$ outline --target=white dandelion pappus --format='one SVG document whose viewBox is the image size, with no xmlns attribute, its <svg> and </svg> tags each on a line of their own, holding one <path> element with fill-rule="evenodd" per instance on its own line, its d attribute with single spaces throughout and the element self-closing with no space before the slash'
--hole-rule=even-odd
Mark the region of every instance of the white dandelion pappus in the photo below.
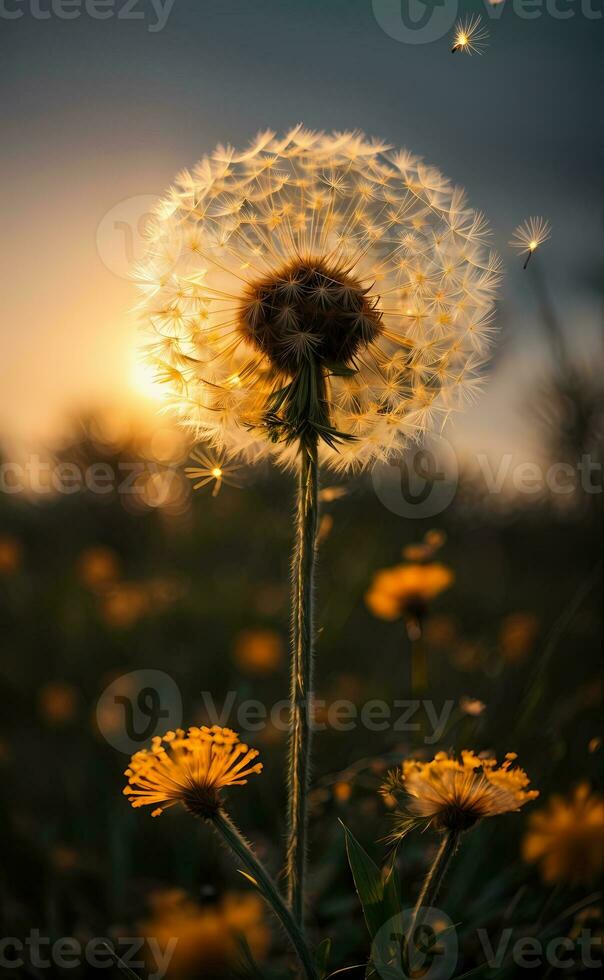
<svg viewBox="0 0 604 980">
<path fill-rule="evenodd" d="M 527 267 L 531 257 L 540 245 L 547 241 L 551 238 L 551 227 L 548 221 L 541 217 L 531 217 L 516 227 L 512 238 L 509 243 L 513 247 L 517 249 L 521 254 L 526 254 L 526 259 L 523 268 Z"/>
<path fill-rule="evenodd" d="M 315 413 L 309 424 L 319 441 L 319 460 L 337 471 L 362 468 L 398 453 L 405 444 L 440 424 L 474 394 L 491 340 L 494 302 L 500 275 L 499 259 L 488 249 L 486 219 L 467 205 L 464 194 L 437 171 L 406 151 L 395 152 L 357 132 L 324 134 L 296 127 L 281 138 L 263 132 L 246 151 L 222 146 L 180 177 L 159 207 L 151 227 L 147 255 L 136 273 L 143 294 L 140 309 L 144 325 L 144 355 L 168 386 L 168 406 L 190 430 L 217 450 L 250 462 L 269 455 L 285 466 L 295 462 L 300 434 L 292 420 L 312 395 Z"/>
<path fill-rule="evenodd" d="M 482 19 L 480 15 L 472 15 L 457 21 L 454 28 L 452 53 L 461 52 L 468 54 L 470 56 L 477 54 L 481 55 L 488 44 L 489 33 L 487 29 L 482 26 Z"/>
</svg>

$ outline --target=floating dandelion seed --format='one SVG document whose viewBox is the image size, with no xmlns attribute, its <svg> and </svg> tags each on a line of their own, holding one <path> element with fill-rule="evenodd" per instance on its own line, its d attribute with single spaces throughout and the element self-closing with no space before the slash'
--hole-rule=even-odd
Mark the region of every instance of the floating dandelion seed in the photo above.
<svg viewBox="0 0 604 980">
<path fill-rule="evenodd" d="M 523 268 L 526 269 L 533 254 L 539 246 L 551 238 L 551 227 L 548 221 L 540 217 L 531 217 L 519 225 L 516 229 L 513 237 L 508 244 L 519 250 L 521 254 L 527 255 Z"/>
<path fill-rule="evenodd" d="M 219 457 L 213 456 L 198 447 L 191 452 L 191 459 L 200 464 L 199 466 L 191 466 L 185 467 L 185 473 L 189 479 L 196 481 L 193 486 L 194 490 L 200 489 L 213 482 L 212 496 L 216 497 L 224 483 L 236 487 L 241 485 L 232 478 L 241 468 L 225 461 L 224 454 Z"/>
<path fill-rule="evenodd" d="M 284 465 L 294 465 L 301 445 L 319 441 L 319 461 L 341 471 L 360 469 L 398 453 L 404 444 L 438 425 L 474 393 L 490 342 L 492 309 L 500 274 L 499 260 L 488 248 L 485 218 L 467 206 L 464 194 L 433 168 L 406 152 L 390 152 L 388 147 L 359 133 L 313 133 L 298 126 L 281 138 L 265 132 L 247 149 L 219 148 L 191 171 L 182 173 L 158 209 L 150 233 L 149 249 L 139 272 L 146 337 L 145 355 L 167 387 L 169 405 L 193 432 L 219 450 L 251 461 L 270 454 Z"/>
<path fill-rule="evenodd" d="M 452 54 L 460 51 L 466 53 L 471 56 L 473 54 L 481 54 L 487 45 L 487 40 L 489 36 L 488 30 L 481 26 L 481 15 L 472 15 L 472 16 L 459 20 L 454 27 Z"/>
</svg>

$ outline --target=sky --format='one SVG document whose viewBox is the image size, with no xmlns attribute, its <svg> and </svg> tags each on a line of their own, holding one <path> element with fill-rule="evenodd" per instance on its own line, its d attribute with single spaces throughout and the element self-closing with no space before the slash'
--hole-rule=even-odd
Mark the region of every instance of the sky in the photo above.
<svg viewBox="0 0 604 980">
<path fill-rule="evenodd" d="M 244 144 L 263 128 L 281 131 L 300 121 L 312 129 L 359 129 L 419 154 L 467 190 L 470 202 L 487 214 L 506 268 L 500 308 L 501 337 L 484 397 L 455 430 L 460 441 L 511 443 L 521 438 L 523 397 L 548 364 L 530 274 L 507 245 L 516 225 L 530 215 L 544 215 L 552 224 L 553 239 L 535 256 L 576 351 L 591 351 L 602 324 L 602 302 L 591 282 L 603 259 L 604 154 L 601 100 L 604 78 L 604 25 L 601 0 L 505 0 L 500 4 L 441 0 L 309 0 L 0 0 L 0 76 L 3 94 L 1 182 L 2 198 L 0 365 L 0 441 L 23 445 L 53 437 L 67 415 L 98 404 L 134 402 L 149 395 L 149 381 L 136 366 L 135 290 L 127 275 L 137 256 L 145 214 L 178 172 L 220 143 Z M 457 14 L 480 11 L 490 33 L 489 45 L 482 56 L 451 55 L 450 31 Z"/>
</svg>

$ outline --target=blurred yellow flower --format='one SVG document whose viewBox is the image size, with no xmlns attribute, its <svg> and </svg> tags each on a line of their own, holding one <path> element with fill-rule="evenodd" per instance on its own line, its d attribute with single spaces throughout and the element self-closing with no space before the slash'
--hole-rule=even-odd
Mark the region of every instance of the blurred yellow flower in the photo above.
<svg viewBox="0 0 604 980">
<path fill-rule="evenodd" d="M 125 774 L 128 778 L 128 784 L 123 790 L 133 807 L 156 805 L 151 816 L 156 816 L 179 802 L 193 815 L 206 818 L 221 808 L 220 790 L 230 785 L 246 785 L 248 775 L 261 772 L 262 763 L 253 763 L 259 753 L 240 742 L 238 734 L 227 728 L 189 727 L 187 734 L 181 728 L 153 738 L 151 749 L 138 751 L 133 757 Z"/>
<path fill-rule="evenodd" d="M 58 726 L 69 722 L 74 716 L 76 712 L 79 698 L 77 690 L 73 686 L 63 682 L 58 681 L 46 684 L 39 693 L 39 704 L 41 713 L 48 722 Z"/>
<path fill-rule="evenodd" d="M 149 597 L 145 588 L 135 583 L 120 583 L 103 597 L 101 609 L 102 615 L 106 623 L 111 627 L 124 628 L 132 626 L 149 611 Z"/>
<path fill-rule="evenodd" d="M 350 799 L 352 792 L 352 788 L 349 782 L 340 781 L 335 783 L 333 790 L 334 799 L 338 802 L 342 803 L 346 802 Z"/>
<path fill-rule="evenodd" d="M 529 612 L 516 612 L 505 617 L 501 625 L 499 637 L 499 647 L 502 658 L 511 663 L 521 662 L 528 656 L 533 648 L 539 629 L 539 621 L 536 615 Z"/>
<path fill-rule="evenodd" d="M 10 536 L 4 536 L 0 538 L 0 576 L 9 576 L 19 569 L 21 562 L 22 551 L 20 543 L 14 538 Z"/>
<path fill-rule="evenodd" d="M 434 562 L 427 564 L 403 564 L 377 572 L 365 597 L 368 607 L 375 616 L 387 620 L 393 621 L 404 615 L 410 615 L 418 619 L 425 615 L 427 604 L 454 582 L 454 574 L 451 569 L 442 564 Z"/>
<path fill-rule="evenodd" d="M 459 707 L 463 713 L 473 717 L 479 716 L 486 710 L 486 704 L 479 699 L 466 696 L 462 696 L 459 700 Z"/>
<path fill-rule="evenodd" d="M 455 620 L 449 616 L 442 614 L 431 615 L 425 626 L 424 635 L 426 642 L 429 646 L 442 649 L 452 647 L 458 636 L 458 630 Z"/>
<path fill-rule="evenodd" d="M 446 533 L 437 529 L 433 529 L 426 533 L 422 542 L 408 545 L 403 548 L 403 557 L 407 560 L 413 562 L 423 562 L 433 558 L 436 551 L 440 549 L 446 541 Z"/>
<path fill-rule="evenodd" d="M 189 898 L 179 888 L 154 893 L 150 898 L 151 916 L 139 926 L 143 937 L 153 938 L 162 950 L 174 947 L 166 975 L 172 980 L 189 980 L 194 976 L 231 978 L 238 961 L 239 948 L 238 936 L 244 937 L 255 959 L 262 960 L 267 954 L 270 944 L 270 933 L 264 921 L 263 906 L 260 896 L 252 893 L 228 893 L 217 903 L 200 905 Z M 151 949 L 149 953 L 150 967 L 156 968 L 156 962 Z"/>
<path fill-rule="evenodd" d="M 331 533 L 334 525 L 334 517 L 330 514 L 322 514 L 316 536 L 315 545 L 318 548 L 325 542 Z"/>
<path fill-rule="evenodd" d="M 118 579 L 120 571 L 119 560 L 116 554 L 112 549 L 102 546 L 92 546 L 81 553 L 78 563 L 79 577 L 85 586 L 95 591 L 103 590 L 110 586 Z"/>
<path fill-rule="evenodd" d="M 526 789 L 530 781 L 524 770 L 513 765 L 516 753 L 507 753 L 503 764 L 499 767 L 495 758 L 478 756 L 472 751 L 463 749 L 460 760 L 440 751 L 432 761 L 405 760 L 402 766 L 390 772 L 380 792 L 387 798 L 394 796 L 398 803 L 396 836 L 402 836 L 416 826 L 431 827 L 439 831 L 462 831 L 470 828 L 482 818 L 518 810 L 522 805 L 538 796 L 538 791 Z"/>
<path fill-rule="evenodd" d="M 547 805 L 530 816 L 527 830 L 523 843 L 523 857 L 528 862 L 537 863 L 544 881 L 548 883 L 565 882 L 571 885 L 586 885 L 599 877 L 604 869 L 604 797 L 591 791 L 588 784 L 582 782 L 567 798 L 556 794 L 548 800 Z"/>
<path fill-rule="evenodd" d="M 269 673 L 279 668 L 283 659 L 283 651 L 284 647 L 282 638 L 276 631 L 269 629 L 248 629 L 240 632 L 236 637 L 233 654 L 235 660 L 240 668 L 251 673 Z"/>
</svg>

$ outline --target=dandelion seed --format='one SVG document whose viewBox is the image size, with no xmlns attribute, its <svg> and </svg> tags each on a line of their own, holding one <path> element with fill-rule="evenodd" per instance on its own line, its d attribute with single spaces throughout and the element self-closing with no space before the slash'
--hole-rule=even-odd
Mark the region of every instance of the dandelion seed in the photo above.
<svg viewBox="0 0 604 980">
<path fill-rule="evenodd" d="M 216 726 L 210 727 L 190 727 L 188 732 L 178 729 L 152 739 L 152 748 L 139 751 L 133 756 L 125 774 L 128 778 L 128 784 L 123 790 L 133 807 L 154 805 L 152 816 L 157 816 L 169 807 L 180 804 L 195 816 L 209 818 L 222 807 L 220 791 L 229 786 L 247 784 L 247 776 L 261 772 L 262 764 L 254 761 L 260 753 L 240 742 L 238 734 L 229 729 Z"/>
<path fill-rule="evenodd" d="M 514 235 L 509 244 L 527 256 L 523 268 L 526 269 L 533 254 L 539 246 L 551 238 L 551 227 L 548 221 L 540 217 L 531 217 L 519 225 L 515 230 Z"/>
<path fill-rule="evenodd" d="M 538 791 L 526 789 L 530 781 L 525 771 L 514 765 L 516 754 L 508 753 L 503 764 L 499 767 L 495 758 L 478 756 L 470 750 L 463 750 L 459 760 L 440 751 L 430 763 L 407 759 L 400 768 L 390 772 L 381 790 L 383 795 L 395 797 L 399 806 L 395 837 L 401 837 L 416 827 L 431 828 L 443 832 L 461 832 L 470 828 L 483 818 L 518 810 L 526 803 L 538 797 Z"/>
<path fill-rule="evenodd" d="M 457 22 L 454 28 L 452 53 L 463 52 L 471 56 L 473 54 L 481 54 L 487 45 L 487 40 L 489 36 L 488 30 L 481 26 L 481 15 L 473 15 L 462 19 Z"/>
<path fill-rule="evenodd" d="M 236 487 L 241 485 L 232 478 L 241 468 L 225 461 L 224 455 L 219 458 L 214 457 L 198 447 L 191 454 L 191 459 L 200 464 L 199 466 L 193 466 L 185 467 L 185 473 L 189 479 L 196 481 L 193 486 L 194 490 L 202 488 L 209 484 L 214 483 L 212 494 L 213 498 L 219 493 L 223 483 Z"/>
<path fill-rule="evenodd" d="M 491 319 L 501 269 L 485 243 L 485 223 L 441 174 L 409 153 L 396 153 L 358 133 L 312 133 L 297 127 L 281 138 L 265 132 L 247 151 L 222 148 L 180 177 L 155 215 L 146 256 L 140 268 L 141 312 L 147 337 L 144 354 L 168 394 L 166 404 L 195 435 L 222 454 L 251 461 L 270 455 L 285 467 L 295 464 L 301 439 L 313 434 L 319 442 L 319 462 L 340 471 L 361 469 L 393 456 L 432 426 L 439 427 L 469 397 L 488 350 Z M 219 480 L 210 470 L 197 478 Z"/>
</svg>

